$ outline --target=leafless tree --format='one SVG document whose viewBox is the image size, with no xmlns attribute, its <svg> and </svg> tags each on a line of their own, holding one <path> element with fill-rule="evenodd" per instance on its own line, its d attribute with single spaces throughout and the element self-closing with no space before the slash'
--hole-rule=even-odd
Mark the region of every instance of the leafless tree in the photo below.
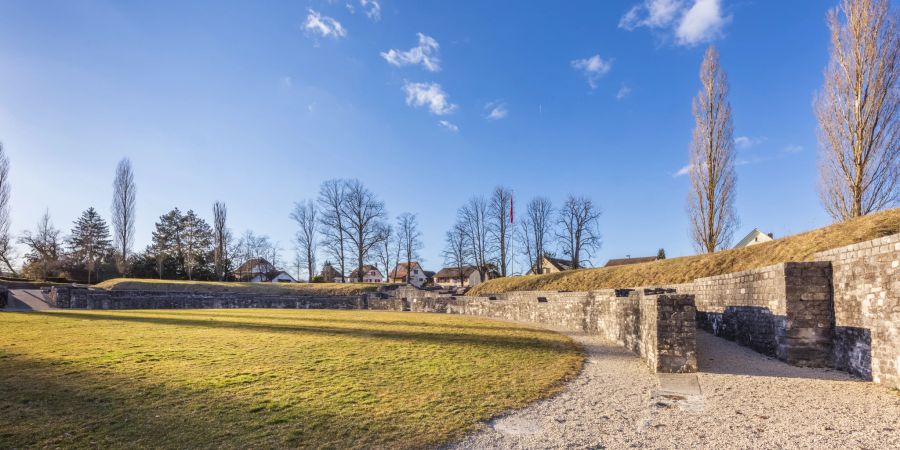
<svg viewBox="0 0 900 450">
<path fill-rule="evenodd" d="M 226 222 L 227 218 L 227 207 L 223 202 L 215 201 L 213 207 L 213 214 L 214 218 L 213 222 L 214 252 L 214 272 L 220 281 L 224 281 L 227 277 L 228 243 L 227 241 L 229 234 Z"/>
<path fill-rule="evenodd" d="M 48 210 L 44 212 L 34 231 L 25 230 L 19 240 L 20 243 L 28 246 L 29 252 L 26 256 L 27 262 L 35 266 L 37 273 L 41 279 L 46 279 L 48 274 L 58 267 L 61 247 L 60 230 L 54 227 Z"/>
<path fill-rule="evenodd" d="M 113 185 L 112 218 L 114 245 L 117 250 L 117 265 L 119 272 L 122 276 L 127 275 L 128 261 L 128 255 L 134 240 L 136 189 L 131 162 L 128 158 L 124 158 L 118 163 Z"/>
<path fill-rule="evenodd" d="M 512 192 L 508 189 L 502 186 L 498 186 L 494 190 L 490 198 L 489 210 L 490 222 L 488 228 L 488 232 L 492 248 L 496 249 L 500 274 L 503 277 L 507 276 L 507 267 L 512 255 L 507 254 L 511 237 Z"/>
<path fill-rule="evenodd" d="M 294 209 L 290 216 L 296 222 L 298 229 L 295 235 L 296 244 L 300 260 L 300 264 L 304 266 L 309 276 L 308 281 L 311 282 L 315 274 L 316 262 L 316 256 L 318 237 L 318 224 L 317 209 L 314 201 L 308 200 L 308 201 L 295 203 Z"/>
<path fill-rule="evenodd" d="M 528 263 L 529 267 L 534 268 L 536 263 L 536 259 L 534 255 L 534 247 L 532 241 L 532 232 L 529 221 L 526 215 L 520 215 L 519 223 L 519 227 L 516 229 L 515 236 L 520 245 L 519 246 L 519 250 Z"/>
<path fill-rule="evenodd" d="M 405 257 L 407 270 L 407 277 L 406 282 L 409 283 L 412 269 L 411 262 L 418 258 L 418 251 L 422 248 L 421 234 L 418 224 L 417 215 L 409 213 L 404 213 L 397 217 L 397 229 L 398 235 L 403 251 L 403 256 Z"/>
<path fill-rule="evenodd" d="M 457 223 L 451 229 L 447 231 L 445 241 L 445 248 L 443 252 L 444 260 L 445 264 L 458 270 L 460 285 L 464 284 L 463 268 L 469 264 L 470 258 L 470 246 L 468 245 L 466 233 L 463 224 Z"/>
<path fill-rule="evenodd" d="M 601 243 L 598 222 L 601 212 L 589 198 L 569 195 L 558 214 L 558 221 L 557 236 L 563 252 L 571 258 L 571 264 L 574 269 L 582 267 L 584 262 L 590 259 L 592 252 L 600 248 Z"/>
<path fill-rule="evenodd" d="M 10 232 L 11 220 L 10 202 L 11 186 L 9 177 L 10 163 L 1 143 L 0 144 L 0 260 L 14 276 L 19 276 L 11 264 L 15 257 L 15 247 L 12 236 Z"/>
<path fill-rule="evenodd" d="M 362 282 L 364 274 L 363 267 L 370 250 L 385 238 L 383 223 L 386 215 L 384 203 L 378 199 L 374 193 L 369 190 L 358 180 L 348 180 L 345 184 L 346 196 L 342 212 L 344 225 L 346 226 L 348 241 L 352 246 L 356 260 L 358 282 Z"/>
<path fill-rule="evenodd" d="M 346 247 L 348 243 L 348 229 L 344 221 L 344 211 L 347 198 L 346 180 L 333 179 L 324 182 L 321 186 L 318 201 L 320 209 L 319 219 L 321 227 L 322 243 L 328 253 L 337 261 L 341 274 L 341 282 L 346 282 Z"/>
<path fill-rule="evenodd" d="M 523 222 L 523 231 L 526 235 L 526 244 L 530 244 L 530 248 L 527 251 L 531 267 L 535 269 L 535 273 L 542 274 L 541 257 L 546 255 L 547 251 L 547 240 L 552 231 L 553 211 L 552 204 L 549 199 L 542 197 L 535 197 L 529 202 Z M 530 255 L 534 255 L 533 260 Z"/>
<path fill-rule="evenodd" d="M 396 264 L 397 260 L 392 260 L 393 249 L 398 240 L 393 228 L 390 224 L 385 223 L 381 225 L 383 228 L 381 232 L 385 238 L 376 246 L 374 251 L 376 260 L 381 264 L 384 269 L 385 276 L 389 278 L 392 261 Z M 400 246 L 397 246 L 398 258 L 399 259 Z"/>
<path fill-rule="evenodd" d="M 485 279 L 489 278 L 488 262 L 487 258 L 488 250 L 487 224 L 488 210 L 487 203 L 483 196 L 474 196 L 458 212 L 458 221 L 461 225 L 466 235 L 466 239 L 470 249 L 473 261 L 480 271 L 484 272 Z"/>
<path fill-rule="evenodd" d="M 900 127 L 897 116 L 900 95 L 897 84 L 900 76 L 900 34 L 898 30 L 898 13 L 890 7 L 888 0 L 844 0 L 839 7 L 828 12 L 828 23 L 831 34 L 831 58 L 824 74 L 825 79 L 823 89 L 816 97 L 814 107 L 819 124 L 818 135 L 820 147 L 820 172 L 819 193 L 826 210 L 837 222 L 895 205 L 900 198 Z"/>
<path fill-rule="evenodd" d="M 700 72 L 701 88 L 693 102 L 693 112 L 695 123 L 690 150 L 690 170 L 691 188 L 688 203 L 688 212 L 690 217 L 692 237 L 697 248 L 708 253 L 728 247 L 738 223 L 734 208 L 736 176 L 734 167 L 735 156 L 731 108 L 727 99 L 728 91 L 727 77 L 720 65 L 718 52 L 711 46 L 706 51 Z"/>
</svg>

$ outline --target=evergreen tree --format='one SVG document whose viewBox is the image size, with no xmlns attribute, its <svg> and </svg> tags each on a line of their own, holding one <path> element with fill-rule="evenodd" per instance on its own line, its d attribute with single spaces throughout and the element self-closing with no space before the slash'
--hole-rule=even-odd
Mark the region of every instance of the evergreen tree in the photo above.
<svg viewBox="0 0 900 450">
<path fill-rule="evenodd" d="M 176 208 L 161 216 L 160 220 L 156 223 L 151 245 L 148 249 L 148 255 L 152 254 L 160 278 L 185 279 L 191 279 L 210 278 L 213 274 L 213 232 L 211 226 L 203 219 L 190 210 L 185 213 Z"/>
<path fill-rule="evenodd" d="M 657 255 L 657 259 L 660 260 L 666 259 L 666 254 L 664 248 L 660 248 L 658 251 Z"/>
<path fill-rule="evenodd" d="M 70 256 L 73 260 L 84 267 L 87 273 L 87 282 L 91 283 L 93 273 L 102 259 L 110 254 L 111 242 L 108 225 L 92 206 L 81 215 L 75 223 L 68 241 Z"/>
</svg>

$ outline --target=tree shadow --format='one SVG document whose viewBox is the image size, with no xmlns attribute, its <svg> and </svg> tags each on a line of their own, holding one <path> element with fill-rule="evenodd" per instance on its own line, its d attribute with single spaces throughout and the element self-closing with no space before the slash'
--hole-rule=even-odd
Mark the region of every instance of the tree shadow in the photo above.
<svg viewBox="0 0 900 450">
<path fill-rule="evenodd" d="M 324 326 L 269 324 L 247 322 L 219 321 L 209 318 L 205 320 L 167 317 L 130 316 L 125 313 L 110 314 L 106 313 L 86 313 L 70 311 L 57 311 L 50 313 L 57 317 L 69 319 L 101 321 L 116 321 L 173 326 L 202 327 L 213 329 L 227 328 L 236 330 L 269 333 L 304 333 L 345 336 L 370 339 L 374 338 L 394 340 L 421 341 L 444 344 L 454 343 L 487 347 L 521 349 L 525 348 L 558 353 L 571 351 L 573 347 L 566 343 L 554 343 L 534 337 L 500 335 L 494 334 L 406 331 L 371 328 L 345 328 Z"/>
</svg>

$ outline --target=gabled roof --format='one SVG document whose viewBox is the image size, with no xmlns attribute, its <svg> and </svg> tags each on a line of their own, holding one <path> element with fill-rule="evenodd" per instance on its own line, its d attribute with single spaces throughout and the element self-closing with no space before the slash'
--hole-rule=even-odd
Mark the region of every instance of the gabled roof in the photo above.
<svg viewBox="0 0 900 450">
<path fill-rule="evenodd" d="M 771 233 L 767 234 L 762 232 L 757 228 L 754 228 L 751 232 L 738 242 L 733 248 L 740 248 L 749 245 L 753 244 L 766 242 L 773 241 L 774 239 Z"/>
<path fill-rule="evenodd" d="M 406 278 L 408 269 L 407 267 L 407 263 L 400 263 L 396 265 L 394 270 L 390 272 L 389 277 L 391 279 L 399 279 Z M 409 265 L 413 268 L 417 268 L 424 271 L 421 266 L 417 261 L 412 261 Z"/>
<path fill-rule="evenodd" d="M 650 262 L 658 260 L 657 256 L 652 256 L 648 257 L 641 257 L 627 258 L 611 259 L 606 263 L 605 267 L 609 267 L 625 265 L 636 264 Z"/>
<path fill-rule="evenodd" d="M 460 278 L 459 272 L 459 268 L 453 267 L 447 267 L 443 268 L 434 275 L 434 278 L 441 278 L 456 279 Z M 463 277 L 468 277 L 477 269 L 473 266 L 464 266 L 462 269 Z"/>
<path fill-rule="evenodd" d="M 362 268 L 364 275 L 373 270 L 377 272 L 380 277 L 381 273 L 377 267 L 373 265 L 364 265 Z M 358 273 L 359 269 L 355 269 L 351 273 L 349 278 L 352 280 L 354 279 L 358 279 Z"/>
<path fill-rule="evenodd" d="M 570 259 L 556 258 L 555 257 L 543 256 L 543 259 L 548 262 L 560 271 L 571 270 L 573 267 Z"/>
<path fill-rule="evenodd" d="M 238 273 L 246 273 L 259 266 L 269 268 L 265 271 L 270 271 L 274 269 L 274 266 L 264 258 L 252 258 L 243 263 L 236 271 Z"/>
</svg>

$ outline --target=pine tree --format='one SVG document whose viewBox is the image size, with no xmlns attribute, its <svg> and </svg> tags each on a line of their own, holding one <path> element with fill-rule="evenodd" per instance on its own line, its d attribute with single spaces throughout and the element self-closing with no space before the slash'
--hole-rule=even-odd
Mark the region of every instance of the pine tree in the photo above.
<svg viewBox="0 0 900 450">
<path fill-rule="evenodd" d="M 110 254 L 111 242 L 109 228 L 105 221 L 94 208 L 90 206 L 75 223 L 68 241 L 72 259 L 85 266 L 88 278 L 87 282 L 91 283 L 92 275 L 102 258 Z"/>
</svg>

